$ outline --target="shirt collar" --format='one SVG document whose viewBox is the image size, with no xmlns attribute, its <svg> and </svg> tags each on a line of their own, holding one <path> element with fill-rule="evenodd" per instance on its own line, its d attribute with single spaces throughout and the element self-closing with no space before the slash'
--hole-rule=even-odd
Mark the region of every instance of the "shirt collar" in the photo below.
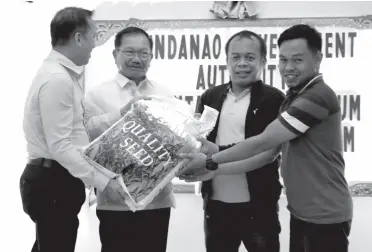
<svg viewBox="0 0 372 252">
<path fill-rule="evenodd" d="M 256 81 L 250 84 L 250 86 L 249 90 L 253 90 L 251 89 L 262 84 L 262 82 L 263 81 L 259 80 L 257 81 Z M 226 87 L 225 92 L 229 92 L 230 88 L 231 90 L 232 84 L 232 82 L 231 79 Z"/>
<path fill-rule="evenodd" d="M 294 94 L 299 94 L 301 93 L 307 88 L 311 85 L 316 83 L 322 80 L 323 79 L 323 75 L 322 74 L 318 74 L 312 78 L 307 82 L 305 82 L 295 87 L 291 88 L 287 91 L 287 95 Z"/>
<path fill-rule="evenodd" d="M 81 75 L 84 69 L 84 66 L 78 66 L 65 56 L 55 50 L 52 50 L 49 55 L 48 58 L 49 59 L 56 61 L 60 64 L 76 73 L 76 74 Z"/>
<path fill-rule="evenodd" d="M 237 97 L 232 91 L 232 88 L 230 87 L 228 91 L 228 93 L 232 95 L 237 98 L 246 96 L 247 94 L 251 93 L 251 88 L 253 87 L 250 87 L 241 92 Z"/>
<path fill-rule="evenodd" d="M 129 79 L 120 73 L 117 73 L 115 79 L 117 83 L 118 83 L 121 88 L 125 87 L 128 83 L 134 82 L 134 81 Z M 152 83 L 146 78 L 140 82 L 138 86 L 149 85 L 152 87 L 153 87 Z"/>
</svg>

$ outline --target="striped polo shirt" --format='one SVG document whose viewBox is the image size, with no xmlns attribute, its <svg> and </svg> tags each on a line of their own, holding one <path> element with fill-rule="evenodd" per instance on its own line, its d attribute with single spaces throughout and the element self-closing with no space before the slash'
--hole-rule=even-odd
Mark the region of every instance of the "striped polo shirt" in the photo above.
<svg viewBox="0 0 372 252">
<path fill-rule="evenodd" d="M 323 80 L 322 75 L 318 75 L 314 78 L 298 92 L 294 93 L 285 100 L 281 109 L 281 114 L 278 119 L 286 128 L 298 136 L 283 145 L 282 156 L 281 173 L 286 190 L 289 211 L 298 218 L 311 223 L 322 224 L 338 223 L 352 219 L 353 206 L 352 199 L 344 174 L 345 165 L 343 157 L 340 104 L 336 94 Z"/>
</svg>

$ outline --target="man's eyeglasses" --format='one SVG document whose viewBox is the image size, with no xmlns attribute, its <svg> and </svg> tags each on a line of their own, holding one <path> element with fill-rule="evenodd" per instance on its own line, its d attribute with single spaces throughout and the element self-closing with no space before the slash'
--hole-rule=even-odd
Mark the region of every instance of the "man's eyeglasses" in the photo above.
<svg viewBox="0 0 372 252">
<path fill-rule="evenodd" d="M 148 52 L 144 51 L 138 52 L 131 50 L 124 50 L 116 49 L 119 51 L 123 52 L 127 57 L 134 58 L 136 54 L 140 59 L 144 59 L 144 60 L 149 58 L 151 54 Z"/>
</svg>

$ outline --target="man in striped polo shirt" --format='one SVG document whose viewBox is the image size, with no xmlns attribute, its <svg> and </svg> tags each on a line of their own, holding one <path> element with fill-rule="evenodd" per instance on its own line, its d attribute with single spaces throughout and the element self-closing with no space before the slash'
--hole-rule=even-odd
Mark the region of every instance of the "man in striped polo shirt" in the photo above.
<svg viewBox="0 0 372 252">
<path fill-rule="evenodd" d="M 282 77 L 289 88 L 286 99 L 282 105 L 279 117 L 269 125 L 262 134 L 248 139 L 228 149 L 207 157 L 203 154 L 183 154 L 183 156 L 192 160 L 185 169 L 191 170 L 208 168 L 207 172 L 219 175 L 226 166 L 218 164 L 234 162 L 247 159 L 282 144 L 282 159 L 281 171 L 288 201 L 288 209 L 291 213 L 290 234 L 290 252 L 348 252 L 348 237 L 350 232 L 353 209 L 352 198 L 344 174 L 344 161 L 343 156 L 340 107 L 338 99 L 334 91 L 324 82 L 319 70 L 322 57 L 322 42 L 321 35 L 313 28 L 307 25 L 296 25 L 282 32 L 278 40 L 280 54 L 279 69 Z"/>
</svg>

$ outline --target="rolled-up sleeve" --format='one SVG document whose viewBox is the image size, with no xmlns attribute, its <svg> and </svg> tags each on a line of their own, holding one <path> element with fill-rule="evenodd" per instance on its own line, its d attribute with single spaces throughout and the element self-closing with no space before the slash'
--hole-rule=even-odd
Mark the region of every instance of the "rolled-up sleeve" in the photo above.
<svg viewBox="0 0 372 252">
<path fill-rule="evenodd" d="M 85 97 L 85 108 L 84 121 L 90 136 L 92 140 L 96 139 L 122 117 L 119 109 L 110 113 L 104 113 L 94 104 L 97 104 L 92 93 L 88 93 Z"/>
<path fill-rule="evenodd" d="M 55 74 L 50 77 L 48 81 L 41 86 L 39 94 L 39 103 L 42 122 L 47 144 L 49 151 L 53 158 L 64 167 L 75 177 L 80 179 L 85 183 L 95 187 L 102 192 L 111 178 L 116 176 L 108 172 L 99 170 L 93 167 L 84 157 L 78 148 L 74 146 L 71 140 L 71 134 L 73 129 L 74 103 L 73 83 L 70 77 L 64 74 Z"/>
</svg>

